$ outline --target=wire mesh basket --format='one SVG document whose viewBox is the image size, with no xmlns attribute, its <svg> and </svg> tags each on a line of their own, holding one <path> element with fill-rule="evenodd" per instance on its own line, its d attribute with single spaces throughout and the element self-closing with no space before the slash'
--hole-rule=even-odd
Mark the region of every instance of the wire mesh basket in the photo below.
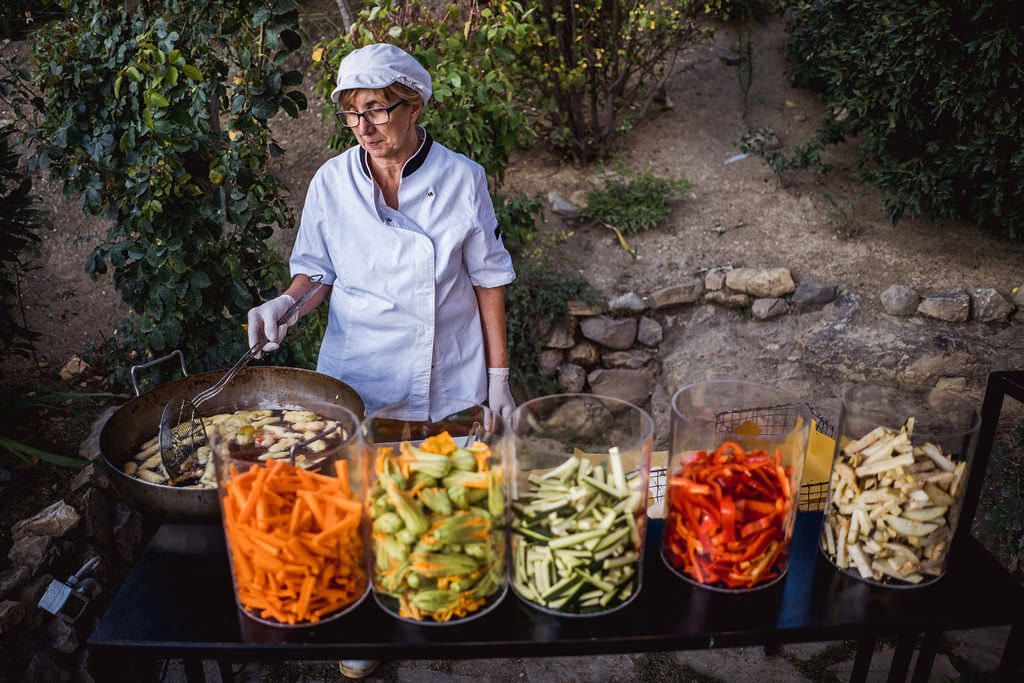
<svg viewBox="0 0 1024 683">
<path fill-rule="evenodd" d="M 800 489 L 798 509 L 804 511 L 823 510 L 828 492 L 828 473 L 831 468 L 831 459 L 834 448 L 836 430 L 835 425 L 810 403 L 789 404 L 730 411 L 716 415 L 716 430 L 723 433 L 733 433 L 745 423 L 755 424 L 761 434 L 776 436 L 781 434 L 787 424 L 792 424 L 792 411 L 797 410 L 808 411 L 812 419 L 807 458 L 815 457 L 828 458 L 816 469 L 826 474 L 809 476 L 806 466 Z M 664 500 L 667 484 L 667 467 L 652 467 L 650 471 L 648 497 L 649 508 L 660 509 Z"/>
</svg>

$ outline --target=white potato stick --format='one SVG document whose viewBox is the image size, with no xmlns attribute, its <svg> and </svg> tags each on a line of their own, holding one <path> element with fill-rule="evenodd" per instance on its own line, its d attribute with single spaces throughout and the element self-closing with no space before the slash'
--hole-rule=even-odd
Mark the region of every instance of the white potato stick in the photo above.
<svg viewBox="0 0 1024 683">
<path fill-rule="evenodd" d="M 915 521 L 924 522 L 934 520 L 943 516 L 949 508 L 946 507 L 928 507 L 916 509 L 908 510 L 903 513 L 901 517 Z"/>
<path fill-rule="evenodd" d="M 873 578 L 873 573 L 872 568 L 859 545 L 855 544 L 849 545 L 849 552 L 852 559 L 859 572 L 865 578 Z"/>
<path fill-rule="evenodd" d="M 925 455 L 929 458 L 940 468 L 945 471 L 950 472 L 954 470 L 955 466 L 952 460 L 943 456 L 939 448 L 930 442 L 926 442 L 921 448 Z"/>
<path fill-rule="evenodd" d="M 858 477 L 865 477 L 908 465 L 914 463 L 914 456 L 910 454 L 879 460 L 861 466 L 855 469 L 855 472 Z"/>
<path fill-rule="evenodd" d="M 907 536 L 923 537 L 938 529 L 938 525 L 934 523 L 924 522 L 918 522 L 893 515 L 887 515 L 882 517 L 894 532 Z"/>
</svg>

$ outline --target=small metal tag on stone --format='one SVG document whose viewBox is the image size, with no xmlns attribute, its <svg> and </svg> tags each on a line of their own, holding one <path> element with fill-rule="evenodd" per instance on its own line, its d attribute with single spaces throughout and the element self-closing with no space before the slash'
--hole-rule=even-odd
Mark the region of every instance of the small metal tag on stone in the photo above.
<svg viewBox="0 0 1024 683">
<path fill-rule="evenodd" d="M 64 621 L 72 624 L 79 619 L 84 612 L 90 601 L 79 586 L 79 582 L 88 576 L 99 562 L 99 558 L 93 556 L 65 583 L 56 579 L 52 580 L 37 604 L 40 608 L 55 615 Z"/>
</svg>

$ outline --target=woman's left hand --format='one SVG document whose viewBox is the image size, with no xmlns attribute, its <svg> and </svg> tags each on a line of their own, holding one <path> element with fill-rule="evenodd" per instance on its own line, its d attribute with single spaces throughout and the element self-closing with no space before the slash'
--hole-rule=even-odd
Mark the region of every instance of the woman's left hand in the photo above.
<svg viewBox="0 0 1024 683">
<path fill-rule="evenodd" d="M 511 419 L 512 414 L 516 407 L 509 385 L 509 368 L 488 368 L 488 404 L 491 410 L 499 414 L 501 418 L 507 422 Z"/>
</svg>

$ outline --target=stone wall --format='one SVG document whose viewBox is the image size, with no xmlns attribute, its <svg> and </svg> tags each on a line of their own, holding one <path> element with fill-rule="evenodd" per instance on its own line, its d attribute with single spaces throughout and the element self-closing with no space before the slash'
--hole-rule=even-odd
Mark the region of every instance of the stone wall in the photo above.
<svg viewBox="0 0 1024 683">
<path fill-rule="evenodd" d="M 600 305 L 575 301 L 569 303 L 568 317 L 552 326 L 542 344 L 538 364 L 543 376 L 556 378 L 560 389 L 567 392 L 587 391 L 612 396 L 649 409 L 651 396 L 657 391 L 662 368 L 659 356 L 667 316 L 686 306 L 709 304 L 746 313 L 755 321 L 767 321 L 789 314 L 798 314 L 818 309 L 834 301 L 841 288 L 835 284 L 820 283 L 809 276 L 796 282 L 788 268 L 759 268 L 709 269 L 700 277 L 688 277 L 679 283 L 642 294 L 629 292 Z M 1014 288 L 1006 296 L 993 289 L 979 288 L 930 293 L 923 296 L 910 287 L 895 284 L 880 295 L 884 309 L 892 316 L 916 315 L 951 322 L 977 321 L 997 325 L 1024 320 L 1019 311 L 1024 305 L 1024 288 Z"/>
<path fill-rule="evenodd" d="M 12 546 L 7 556 L 7 566 L 0 571 L 0 679 L 28 683 L 53 683 L 63 681 L 89 683 L 94 680 L 89 671 L 89 657 L 84 644 L 105 604 L 113 595 L 128 567 L 136 560 L 142 538 L 142 520 L 140 515 L 118 499 L 108 478 L 98 463 L 91 463 L 73 479 L 67 495 L 30 518 L 18 522 L 12 528 Z M 38 603 L 53 578 L 65 581 L 93 556 L 100 560 L 91 576 L 81 583 L 92 602 L 77 623 L 69 624 L 38 607 Z"/>
</svg>

